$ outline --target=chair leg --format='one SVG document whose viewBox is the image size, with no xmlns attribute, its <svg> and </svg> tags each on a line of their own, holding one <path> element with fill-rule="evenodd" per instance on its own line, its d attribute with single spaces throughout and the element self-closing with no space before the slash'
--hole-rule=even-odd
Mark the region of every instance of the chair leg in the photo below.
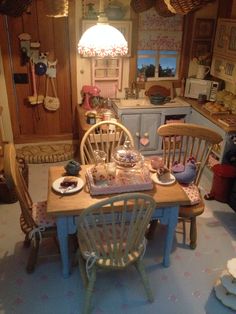
<svg viewBox="0 0 236 314">
<path fill-rule="evenodd" d="M 91 300 L 92 294 L 96 279 L 96 266 L 93 266 L 90 273 L 90 277 L 88 283 L 87 290 L 86 288 L 85 302 L 82 314 L 89 314 L 90 312 Z"/>
<path fill-rule="evenodd" d="M 150 285 L 147 274 L 145 270 L 145 268 L 142 260 L 140 258 L 135 264 L 136 267 L 141 276 L 142 281 L 145 289 L 146 295 L 147 293 L 147 297 L 150 303 L 154 301 L 153 295 L 151 290 Z"/>
<path fill-rule="evenodd" d="M 158 221 L 156 220 L 152 220 L 150 223 L 150 225 L 145 235 L 145 236 L 148 240 L 152 240 L 154 237 L 155 230 L 157 226 Z"/>
<path fill-rule="evenodd" d="M 34 242 L 31 247 L 29 256 L 26 268 L 27 273 L 31 273 L 34 272 L 35 267 L 37 260 L 39 248 L 40 240 L 37 236 Z"/>
<path fill-rule="evenodd" d="M 79 268 L 81 276 L 84 286 L 85 287 L 89 286 L 88 285 L 88 279 L 86 271 L 85 262 L 85 261 L 82 255 L 81 254 L 80 250 L 78 249 L 77 253 L 79 265 Z"/>
<path fill-rule="evenodd" d="M 25 248 L 29 248 L 31 244 L 31 240 L 29 238 L 28 234 L 26 234 L 25 237 L 23 245 Z"/>
<path fill-rule="evenodd" d="M 197 245 L 197 230 L 196 217 L 192 217 L 190 220 L 190 247 L 191 249 L 195 249 Z"/>
</svg>

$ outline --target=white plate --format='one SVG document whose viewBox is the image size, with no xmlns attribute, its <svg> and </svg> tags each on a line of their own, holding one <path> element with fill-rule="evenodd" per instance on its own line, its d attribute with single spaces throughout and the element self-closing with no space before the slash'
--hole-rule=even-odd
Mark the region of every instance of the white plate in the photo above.
<svg viewBox="0 0 236 314">
<path fill-rule="evenodd" d="M 151 179 L 156 183 L 160 185 L 169 185 L 173 184 L 176 180 L 174 176 L 172 175 L 174 174 L 170 174 L 170 180 L 168 181 L 163 181 L 159 180 L 156 173 L 155 173 L 151 175 Z"/>
<path fill-rule="evenodd" d="M 80 178 L 76 177 L 69 177 L 72 178 L 78 182 L 76 187 L 66 190 L 67 189 L 60 186 L 62 185 L 60 185 L 65 178 L 66 177 L 60 177 L 53 182 L 52 187 L 54 190 L 60 193 L 65 194 L 69 194 L 74 193 L 80 190 L 81 190 L 84 185 L 84 181 Z"/>
</svg>

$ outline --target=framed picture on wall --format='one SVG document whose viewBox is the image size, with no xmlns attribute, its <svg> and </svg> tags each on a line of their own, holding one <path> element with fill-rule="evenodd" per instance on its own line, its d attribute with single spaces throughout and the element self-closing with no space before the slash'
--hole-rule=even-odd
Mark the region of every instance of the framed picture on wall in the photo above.
<svg viewBox="0 0 236 314">
<path fill-rule="evenodd" d="M 194 34 L 194 39 L 207 39 L 211 40 L 213 36 L 214 32 L 215 23 L 215 19 L 197 18 L 195 23 Z"/>
<path fill-rule="evenodd" d="M 194 40 L 192 46 L 192 58 L 201 56 L 210 55 L 211 53 L 212 43 L 209 39 L 209 41 L 205 40 L 205 41 L 198 40 Z"/>
</svg>

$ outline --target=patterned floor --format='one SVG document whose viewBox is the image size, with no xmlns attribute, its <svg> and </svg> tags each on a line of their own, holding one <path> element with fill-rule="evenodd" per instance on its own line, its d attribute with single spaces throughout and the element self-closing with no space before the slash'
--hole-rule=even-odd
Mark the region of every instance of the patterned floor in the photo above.
<svg viewBox="0 0 236 314">
<path fill-rule="evenodd" d="M 158 227 L 154 240 L 148 243 L 147 250 L 144 261 L 148 272 L 155 300 L 152 304 L 148 303 L 141 283 L 134 267 L 122 272 L 100 272 L 97 278 L 96 287 L 93 297 L 93 314 L 152 314 L 156 313 L 161 314 L 223 314 L 236 313 L 223 305 L 216 299 L 213 288 L 214 284 L 226 266 L 227 260 L 235 257 L 236 247 L 236 213 L 225 204 L 214 201 L 208 201 L 205 212 L 198 221 L 198 228 L 199 232 L 197 249 L 193 251 L 184 244 L 180 224 L 177 229 L 171 257 L 171 264 L 170 268 L 164 268 L 161 263 L 165 227 Z M 8 205 L 0 205 L 0 314 L 80 314 L 82 309 L 84 291 L 78 269 L 74 268 L 71 277 L 67 279 L 61 278 L 60 259 L 55 249 L 54 243 L 45 242 L 40 254 L 40 258 L 35 272 L 31 275 L 25 274 L 25 264 L 28 251 L 22 247 L 23 236 L 19 227 L 19 205 L 17 203 Z M 30 181 L 31 193 L 35 201 L 46 198 L 47 184 L 47 175 L 48 167 L 52 164 L 31 164 L 30 169 Z M 202 183 L 202 193 L 209 192 L 209 183 L 205 178 Z"/>
</svg>

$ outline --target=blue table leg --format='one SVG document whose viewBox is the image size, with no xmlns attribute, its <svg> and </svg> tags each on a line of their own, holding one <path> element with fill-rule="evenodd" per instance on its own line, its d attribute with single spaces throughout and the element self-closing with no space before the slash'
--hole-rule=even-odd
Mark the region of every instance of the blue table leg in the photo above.
<svg viewBox="0 0 236 314">
<path fill-rule="evenodd" d="M 69 257 L 68 239 L 68 235 L 76 232 L 76 226 L 74 222 L 74 217 L 70 216 L 66 217 L 67 216 L 58 216 L 56 220 L 57 228 L 57 232 L 60 250 L 62 266 L 62 274 L 64 278 L 68 278 L 70 274 L 71 268 L 70 270 L 71 265 Z"/>
<path fill-rule="evenodd" d="M 170 256 L 172 248 L 175 231 L 178 220 L 178 216 L 179 208 L 178 206 L 174 206 L 164 209 L 169 212 L 167 213 L 166 213 L 168 218 L 167 227 L 167 231 L 166 240 L 165 244 L 164 251 L 163 263 L 164 267 L 169 267 L 170 263 Z"/>
</svg>

